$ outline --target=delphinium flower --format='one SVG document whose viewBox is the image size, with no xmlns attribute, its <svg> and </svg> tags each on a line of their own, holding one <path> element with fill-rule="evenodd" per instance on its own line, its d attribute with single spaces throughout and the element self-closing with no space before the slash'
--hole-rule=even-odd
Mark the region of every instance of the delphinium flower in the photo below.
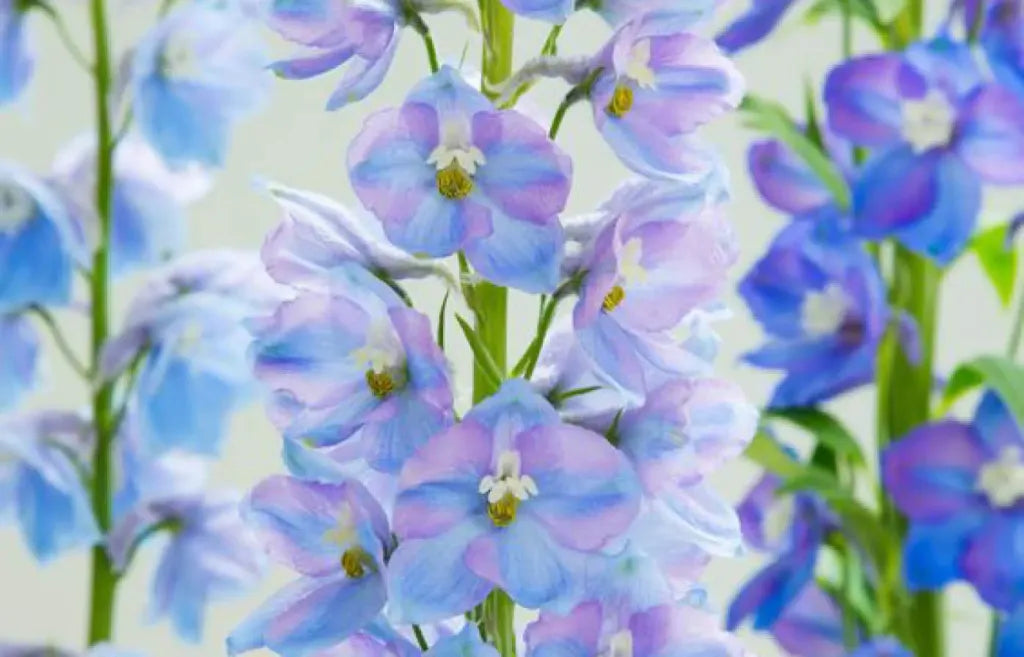
<svg viewBox="0 0 1024 657">
<path fill-rule="evenodd" d="M 154 531 L 161 530 L 169 535 L 152 579 L 150 613 L 153 619 L 168 617 L 176 632 L 186 640 L 197 641 L 202 637 L 205 608 L 210 603 L 238 595 L 248 589 L 262 577 L 263 567 L 259 545 L 239 514 L 239 499 L 229 492 L 205 495 L 189 495 L 159 499 L 138 506 L 121 518 L 107 539 L 107 548 L 115 567 L 121 571 L 127 566 L 140 543 Z"/>
<path fill-rule="evenodd" d="M 16 520 L 26 544 L 38 560 L 47 561 L 70 549 L 92 545 L 101 539 L 83 479 L 89 472 L 83 469 L 84 458 L 91 445 L 91 430 L 85 419 L 73 413 L 40 411 L 0 417 L 0 518 L 10 513 Z"/>
<path fill-rule="evenodd" d="M 1024 436 L 1002 400 L 990 391 L 981 398 L 972 423 L 943 420 L 918 427 L 884 451 L 882 466 L 885 487 L 895 504 L 911 523 L 904 546 L 904 576 L 910 590 L 936 589 L 956 580 L 967 580 L 987 604 L 1006 613 L 1019 612 L 1006 626 L 1008 646 L 1019 640 L 1020 610 L 1024 604 L 1024 571 L 1019 536 L 1024 526 Z M 1000 657 L 1018 654 L 1008 647 Z"/>
<path fill-rule="evenodd" d="M 26 316 L 12 313 L 7 315 L 0 315 L 0 410 L 5 410 L 19 403 L 23 396 L 35 383 L 40 350 L 38 334 L 32 324 Z"/>
<path fill-rule="evenodd" d="M 872 380 L 875 356 L 890 317 L 882 281 L 874 263 L 861 244 L 828 221 L 801 220 L 792 222 L 777 235 L 768 251 L 754 266 L 741 283 L 739 289 L 754 316 L 770 336 L 770 342 L 745 356 L 746 361 L 758 367 L 783 370 L 786 374 L 774 391 L 770 404 L 775 408 L 812 404 Z"/>
<path fill-rule="evenodd" d="M 0 314 L 20 310 L 31 304 L 48 305 L 63 305 L 70 299 L 72 274 L 75 264 L 84 260 L 81 247 L 82 241 L 61 198 L 46 182 L 13 163 L 0 163 Z"/>
<path fill-rule="evenodd" d="M 289 477 L 275 476 L 263 481 L 253 490 L 245 507 L 245 515 L 260 532 L 269 557 L 297 572 L 301 577 L 268 600 L 228 637 L 228 651 L 233 654 L 264 647 L 284 655 L 313 655 L 342 642 L 363 629 L 379 615 L 386 599 L 384 572 L 385 558 L 393 546 L 387 519 L 383 510 L 367 489 L 355 480 L 331 483 L 308 482 Z"/>
<path fill-rule="evenodd" d="M 246 353 L 249 338 L 243 320 L 256 314 L 268 312 L 281 297 L 281 291 L 267 278 L 257 259 L 237 251 L 192 252 L 153 272 L 129 308 L 124 327 L 105 347 L 102 374 L 109 378 L 134 368 L 136 379 L 126 409 L 136 426 L 141 444 L 151 453 L 177 448 L 212 455 L 218 453 L 230 412 L 247 398 L 252 387 L 250 366 Z"/>
<path fill-rule="evenodd" d="M 146 142 L 132 132 L 118 143 L 114 156 L 114 174 L 116 182 L 112 192 L 112 217 L 110 251 L 110 266 L 114 276 L 139 268 L 159 265 L 177 255 L 184 243 L 185 225 L 184 208 L 207 192 L 211 182 L 207 171 L 195 165 L 171 171 Z M 96 239 L 95 184 L 96 158 L 95 139 L 83 135 L 69 143 L 58 155 L 54 164 L 53 181 L 68 202 L 70 211 L 91 248 Z"/>
<path fill-rule="evenodd" d="M 480 276 L 498 284 L 512 286 L 530 292 L 550 292 L 557 286 L 563 235 L 557 216 L 564 207 L 570 186 L 571 162 L 532 120 L 514 110 L 498 111 L 481 93 L 470 87 L 456 70 L 446 66 L 413 88 L 401 108 L 384 110 L 371 116 L 350 146 L 348 160 L 351 182 L 362 203 L 381 221 L 391 242 L 411 253 L 434 257 L 448 256 L 461 249 Z"/>
<path fill-rule="evenodd" d="M 598 376 L 635 399 L 642 399 L 645 392 L 670 379 L 692 373 L 694 358 L 680 339 L 679 329 L 691 312 L 718 298 L 724 290 L 727 272 L 736 255 L 733 235 L 721 211 L 717 182 L 686 183 L 642 182 L 621 187 L 600 210 L 606 218 L 581 264 L 583 277 L 573 319 L 579 345 L 595 363 Z"/>
<path fill-rule="evenodd" d="M 397 0 L 383 0 L 373 3 L 364 3 L 351 0 L 315 0 L 308 2 L 295 2 L 291 0 L 273 0 L 269 5 L 266 17 L 267 24 L 286 39 L 303 47 L 298 56 L 272 63 L 272 69 L 278 76 L 288 79 L 305 79 L 325 73 L 339 67 L 344 67 L 342 78 L 327 102 L 327 110 L 333 110 L 364 98 L 377 88 L 390 67 L 399 41 L 399 33 L 406 20 L 404 3 Z"/>
<path fill-rule="evenodd" d="M 429 319 L 406 306 L 393 291 L 377 281 L 381 290 L 354 284 L 323 292 L 305 292 L 281 304 L 272 316 L 251 322 L 255 338 L 252 348 L 256 376 L 272 391 L 271 417 L 287 437 L 314 447 L 338 448 L 331 450 L 339 460 L 354 461 L 362 459 L 378 471 L 397 472 L 408 457 L 434 433 L 450 423 L 452 399 L 447 363 L 433 338 Z"/>
<path fill-rule="evenodd" d="M 216 166 L 224 161 L 233 124 L 259 107 L 267 93 L 266 62 L 256 20 L 234 3 L 212 3 L 192 1 L 175 9 L 146 35 L 134 51 L 131 69 L 131 91 L 136 125 L 141 133 L 167 162 L 176 167 L 192 163 Z"/>
<path fill-rule="evenodd" d="M 26 15 L 28 10 L 23 0 L 0 0 L 0 75 L 0 105 L 8 103 L 19 97 L 31 79 L 34 69 L 34 57 L 30 41 L 30 36 L 26 28 Z"/>
<path fill-rule="evenodd" d="M 819 176 L 796 154 L 785 144 L 775 139 L 764 139 L 752 143 L 748 150 L 747 161 L 750 178 L 764 202 L 779 211 L 796 218 L 806 218 L 818 221 L 828 218 L 833 210 L 835 214 L 842 215 L 836 206 L 832 193 L 822 182 Z M 847 142 L 833 135 L 826 130 L 822 136 L 825 148 L 830 158 L 850 182 L 855 180 L 853 157 L 853 150 Z M 846 216 L 839 216 L 843 225 L 848 223 Z"/>
<path fill-rule="evenodd" d="M 408 461 L 402 471 L 394 515 L 394 530 L 401 542 L 388 564 L 389 605 L 394 616 L 406 622 L 439 620 L 460 613 L 482 601 L 493 586 L 500 586 L 520 605 L 537 608 L 556 604 L 572 591 L 572 572 L 582 555 L 605 547 L 628 528 L 637 513 L 639 493 L 636 478 L 627 460 L 601 436 L 579 427 L 561 423 L 554 408 L 521 380 L 510 380 L 493 396 L 474 407 L 461 422 L 434 436 Z"/>
<path fill-rule="evenodd" d="M 1024 99 L 998 84 L 984 80 L 968 47 L 941 35 L 930 41 L 913 44 L 905 52 L 865 55 L 840 64 L 829 74 L 825 88 L 829 125 L 835 133 L 874 151 L 853 189 L 854 229 L 862 236 L 873 239 L 893 236 L 910 248 L 945 264 L 962 251 L 973 231 L 981 200 L 981 183 L 1012 184 L 1024 181 Z"/>
<path fill-rule="evenodd" d="M 1024 7 L 1015 0 L 996 0 L 992 2 L 981 2 L 977 0 L 965 0 L 960 2 L 953 3 L 952 10 L 962 9 L 963 25 L 965 31 L 969 33 L 976 29 L 981 33 L 977 35 L 987 56 L 988 63 L 996 78 L 1004 85 L 1024 97 Z M 979 11 L 984 12 L 984 16 L 977 16 Z"/>
</svg>

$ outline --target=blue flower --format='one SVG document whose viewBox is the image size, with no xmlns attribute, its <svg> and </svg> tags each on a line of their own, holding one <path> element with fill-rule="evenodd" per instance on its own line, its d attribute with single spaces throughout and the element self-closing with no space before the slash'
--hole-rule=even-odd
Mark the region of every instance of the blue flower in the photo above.
<svg viewBox="0 0 1024 657">
<path fill-rule="evenodd" d="M 982 397 L 972 423 L 948 420 L 922 425 L 885 450 L 882 463 L 883 482 L 897 507 L 911 520 L 904 548 L 904 574 L 910 590 L 937 589 L 957 579 L 967 579 L 990 606 L 1012 613 L 1024 603 L 1024 561 L 1019 537 L 1024 527 L 1024 436 L 1002 400 L 990 391 Z"/>
<path fill-rule="evenodd" d="M 912 45 L 906 52 L 862 56 L 839 65 L 829 74 L 825 90 L 830 129 L 858 145 L 874 150 L 853 190 L 854 229 L 860 235 L 874 240 L 893 235 L 909 248 L 945 264 L 962 251 L 974 229 L 981 200 L 981 183 L 1010 184 L 1024 182 L 1024 99 L 1000 85 L 983 81 L 968 47 L 941 36 L 931 41 Z"/>
<path fill-rule="evenodd" d="M 717 42 L 726 52 L 735 53 L 743 49 L 756 44 L 770 34 L 776 27 L 795 0 L 750 0 L 750 6 L 747 11 L 732 22 L 717 37 Z"/>
<path fill-rule="evenodd" d="M 61 199 L 45 182 L 14 164 L 0 162 L 0 313 L 21 309 L 31 304 L 48 305 L 62 305 L 70 299 L 73 266 L 84 261 L 82 239 Z"/>
<path fill-rule="evenodd" d="M 24 539 L 33 554 L 41 561 L 48 561 L 66 550 L 92 545 L 101 538 L 94 517 L 80 467 L 90 443 L 89 425 L 80 417 L 72 413 L 37 412 L 30 414 L 6 417 L 0 420 L 0 518 L 6 508 L 14 513 Z"/>
<path fill-rule="evenodd" d="M 34 70 L 34 58 L 25 25 L 25 20 L 27 11 L 20 0 L 0 0 L 0 105 L 13 101 L 21 94 L 30 80 Z"/>
<path fill-rule="evenodd" d="M 194 162 L 211 166 L 222 165 L 226 155 L 230 130 L 236 121 L 257 109 L 265 98 L 269 81 L 265 73 L 265 59 L 257 25 L 242 9 L 231 4 L 191 2 L 175 10 L 149 32 L 135 50 L 131 70 L 135 117 L 140 131 L 158 153 L 174 167 Z"/>
<path fill-rule="evenodd" d="M 39 337 L 27 316 L 19 314 L 0 315 L 0 410 L 10 408 L 19 403 L 23 395 L 35 384 L 39 353 Z"/>
<path fill-rule="evenodd" d="M 806 220 L 793 221 L 775 238 L 768 251 L 742 280 L 739 289 L 751 312 L 771 338 L 766 345 L 744 357 L 748 362 L 758 367 L 783 370 L 786 374 L 775 390 L 770 404 L 773 408 L 814 404 L 869 381 L 873 378 L 876 351 L 885 331 L 889 317 L 882 280 L 871 258 L 857 241 L 839 231 L 829 216 L 823 221 Z"/>
<path fill-rule="evenodd" d="M 131 133 L 119 142 L 114 155 L 114 171 L 115 183 L 112 194 L 112 220 L 110 246 L 110 268 L 115 276 L 127 273 L 133 269 L 158 265 L 177 255 L 184 243 L 186 225 L 184 213 L 185 207 L 207 192 L 211 181 L 208 172 L 196 165 L 170 170 L 150 146 L 135 133 Z M 83 136 L 75 139 L 60 152 L 54 164 L 54 182 L 69 204 L 69 210 L 87 238 L 94 240 L 98 232 L 95 205 L 95 182 L 96 162 L 95 139 L 90 136 Z"/>
<path fill-rule="evenodd" d="M 298 57 L 275 62 L 271 68 L 278 76 L 288 79 L 307 79 L 343 66 L 346 71 L 327 102 L 327 110 L 333 110 L 364 98 L 377 88 L 386 74 L 393 60 L 399 40 L 399 34 L 403 21 L 401 3 L 396 0 L 385 0 L 375 3 L 363 3 L 352 0 L 272 0 L 266 19 L 269 26 L 290 41 L 301 45 L 304 49 Z"/>
<path fill-rule="evenodd" d="M 239 499 L 231 494 L 219 493 L 204 497 L 192 495 L 155 500 L 136 507 L 117 523 L 108 539 L 107 548 L 116 569 L 125 569 L 136 549 L 158 528 L 169 534 L 152 580 L 150 614 L 155 619 L 169 617 L 174 629 L 183 639 L 195 642 L 202 638 L 204 613 L 208 604 L 242 593 L 255 584 L 263 574 L 263 561 L 254 535 L 248 530 L 239 513 Z"/>
<path fill-rule="evenodd" d="M 229 251 L 193 252 L 154 272 L 132 304 L 123 330 L 109 341 L 104 350 L 102 374 L 110 378 L 135 366 L 138 376 L 127 409 L 137 429 L 141 446 L 152 454 L 175 448 L 211 455 L 218 453 L 229 416 L 252 391 L 251 370 L 246 352 L 250 338 L 244 320 L 268 312 L 280 298 L 280 291 L 265 275 L 256 257 Z"/>
<path fill-rule="evenodd" d="M 871 640 L 850 653 L 849 657 L 914 657 L 912 653 L 896 640 L 890 637 L 883 637 Z"/>
</svg>

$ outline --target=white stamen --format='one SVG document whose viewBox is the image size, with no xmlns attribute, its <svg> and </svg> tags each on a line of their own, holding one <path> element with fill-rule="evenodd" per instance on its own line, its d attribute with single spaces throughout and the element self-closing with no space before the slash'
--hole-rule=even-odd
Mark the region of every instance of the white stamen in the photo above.
<svg viewBox="0 0 1024 657">
<path fill-rule="evenodd" d="M 633 637 L 630 629 L 624 629 L 611 636 L 609 641 L 608 650 L 608 657 L 633 657 Z"/>
<path fill-rule="evenodd" d="M 915 151 L 922 152 L 934 147 L 946 145 L 952 136 L 957 114 L 943 93 L 933 89 L 923 99 L 907 101 L 904 106 L 902 117 L 902 131 L 905 138 L 913 147 Z"/>
<path fill-rule="evenodd" d="M 1006 508 L 1011 507 L 1024 498 L 1024 450 L 1016 446 L 1008 446 L 1003 448 L 998 457 L 983 466 L 980 471 L 975 485 L 975 489 L 985 494 L 992 505 L 999 508 Z"/>
<path fill-rule="evenodd" d="M 805 295 L 801 311 L 801 324 L 805 333 L 811 336 L 829 335 L 837 332 L 843 323 L 850 303 L 845 291 L 836 283 L 830 283 L 820 291 L 810 291 Z"/>
<path fill-rule="evenodd" d="M 168 36 L 163 45 L 160 57 L 160 70 L 165 77 L 179 79 L 197 77 L 201 69 L 202 65 L 197 54 L 193 36 L 184 30 L 178 30 Z"/>
<path fill-rule="evenodd" d="M 521 474 L 521 458 L 518 452 L 510 449 L 499 454 L 495 475 L 486 475 L 481 479 L 478 489 L 481 494 L 485 494 L 489 503 L 493 504 L 498 502 L 507 495 L 511 495 L 519 500 L 524 501 L 539 494 L 538 486 L 531 476 Z"/>
<path fill-rule="evenodd" d="M 328 530 L 323 535 L 323 540 L 329 544 L 336 545 L 343 550 L 346 550 L 357 543 L 357 532 L 350 507 L 347 504 L 339 510 L 336 520 L 335 526 Z"/>
<path fill-rule="evenodd" d="M 626 65 L 624 75 L 635 81 L 639 87 L 647 89 L 655 88 L 655 72 L 650 68 L 651 50 L 651 39 L 643 39 L 633 44 Z"/>
<path fill-rule="evenodd" d="M 457 164 L 470 176 L 475 174 L 477 167 L 485 163 L 485 158 L 482 152 L 472 144 L 470 126 L 467 120 L 461 118 L 447 118 L 441 123 L 439 144 L 428 157 L 427 162 L 440 170 L 450 166 L 453 162 Z"/>
<path fill-rule="evenodd" d="M 622 287 L 627 288 L 635 284 L 643 284 L 647 279 L 648 273 L 643 267 L 641 263 L 643 252 L 643 244 L 639 238 L 634 238 L 627 241 L 623 246 L 619 255 L 619 272 Z"/>
<path fill-rule="evenodd" d="M 403 361 L 403 351 L 400 343 L 388 325 L 382 322 L 372 324 L 367 332 L 365 344 L 351 352 L 351 357 L 358 368 L 380 372 L 389 371 L 399 367 Z"/>
<path fill-rule="evenodd" d="M 19 228 L 35 214 L 35 204 L 33 198 L 23 188 L 12 181 L 0 179 L 0 232 L 13 232 Z"/>
</svg>

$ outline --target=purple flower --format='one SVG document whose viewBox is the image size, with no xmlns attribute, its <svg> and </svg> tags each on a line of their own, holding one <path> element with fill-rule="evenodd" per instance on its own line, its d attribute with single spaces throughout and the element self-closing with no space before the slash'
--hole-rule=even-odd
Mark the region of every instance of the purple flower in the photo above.
<svg viewBox="0 0 1024 657">
<path fill-rule="evenodd" d="M 611 608 L 597 601 L 589 601 L 581 604 L 565 616 L 545 612 L 525 630 L 527 657 L 552 657 L 568 655 L 598 655 L 646 657 L 751 657 L 737 639 L 721 629 L 716 616 L 702 608 L 685 602 L 662 605 L 638 611 Z"/>
<path fill-rule="evenodd" d="M 498 657 L 499 652 L 492 646 L 482 641 L 478 627 L 473 623 L 467 623 L 459 633 L 441 638 L 424 654 L 428 657 Z"/>
<path fill-rule="evenodd" d="M 769 35 L 777 26 L 789 8 L 793 4 L 793 0 L 749 0 L 749 9 L 733 21 L 718 36 L 716 40 L 719 46 L 728 52 L 735 53 L 750 46 L 754 45 Z"/>
<path fill-rule="evenodd" d="M 884 334 L 889 317 L 882 281 L 872 260 L 857 241 L 841 233 L 826 217 L 826 221 L 794 221 L 778 234 L 767 252 L 743 279 L 739 289 L 750 310 L 769 336 L 769 343 L 744 358 L 757 367 L 783 370 L 785 375 L 775 390 L 770 405 L 776 407 L 811 405 L 867 382 L 873 377 L 876 350 Z"/>
<path fill-rule="evenodd" d="M 776 493 L 782 482 L 774 475 L 766 474 L 750 492 L 738 508 L 743 534 L 751 546 L 774 553 L 774 560 L 751 579 L 737 594 L 728 610 L 727 625 L 731 630 L 737 628 L 747 616 L 754 615 L 754 629 L 769 630 L 782 618 L 790 606 L 797 603 L 808 584 L 812 583 L 818 551 L 834 524 L 825 511 L 822 502 L 808 494 L 800 493 L 777 497 Z"/>
<path fill-rule="evenodd" d="M 980 18 L 980 42 L 987 56 L 989 66 L 999 82 L 1024 97 L 1024 7 L 1015 0 L 995 0 L 991 2 L 979 2 L 979 0 L 959 0 L 953 3 L 951 12 L 962 10 L 964 29 L 970 31 Z M 978 17 L 977 11 L 985 11 L 985 17 Z"/>
<path fill-rule="evenodd" d="M 351 262 L 381 277 L 396 279 L 437 275 L 450 281 L 451 275 L 444 266 L 434 261 L 417 258 L 392 245 L 384 235 L 379 223 L 322 195 L 290 188 L 270 182 L 266 188 L 282 210 L 282 223 L 269 234 L 262 247 L 261 256 L 270 276 L 280 283 L 301 290 L 324 291 L 331 289 L 335 273 Z"/>
<path fill-rule="evenodd" d="M 497 111 L 484 96 L 469 86 L 454 69 L 446 66 L 414 88 L 401 107 L 372 114 L 348 151 L 350 178 L 360 200 L 382 222 L 386 235 L 398 246 L 413 254 L 443 258 L 461 249 L 480 275 L 491 281 L 533 292 L 551 291 L 559 281 L 559 263 L 564 235 L 556 217 L 564 207 L 570 186 L 571 162 L 547 137 L 543 129 L 518 111 Z"/>
<path fill-rule="evenodd" d="M 980 401 L 973 422 L 968 424 L 948 419 L 919 427 L 885 450 L 882 461 L 884 482 L 896 506 L 911 520 L 904 548 L 905 577 L 911 590 L 938 588 L 956 579 L 967 579 L 990 606 L 1012 612 L 1024 602 L 1024 572 L 1019 535 L 1024 529 L 1024 437 L 1001 399 L 989 391 Z"/>
<path fill-rule="evenodd" d="M 112 218 L 110 252 L 111 268 L 116 276 L 137 268 L 155 266 L 168 260 L 181 250 L 185 236 L 185 207 L 205 194 L 212 182 L 208 172 L 195 165 L 171 171 L 150 146 L 136 135 L 131 134 L 118 143 L 114 159 L 115 185 L 112 194 Z M 95 139 L 89 135 L 75 139 L 58 154 L 54 166 L 54 183 L 68 202 L 70 212 L 84 234 L 89 248 L 94 248 L 98 233 L 98 222 L 95 210 L 95 186 L 96 158 Z"/>
<path fill-rule="evenodd" d="M 210 166 L 221 166 L 226 156 L 230 130 L 235 122 L 257 109 L 264 100 L 268 89 L 263 48 L 256 24 L 244 9 L 232 3 L 211 3 L 197 2 L 184 5 L 174 10 L 145 36 L 134 52 L 131 69 L 131 82 L 134 99 L 134 113 L 140 132 L 169 164 L 176 167 L 194 163 Z"/>
<path fill-rule="evenodd" d="M 25 28 L 25 18 L 27 11 L 18 0 L 0 0 L 0 106 L 15 100 L 24 90 L 31 78 L 34 70 L 34 57 L 28 34 Z"/>
<path fill-rule="evenodd" d="M 815 582 L 810 581 L 795 595 L 768 629 L 776 641 L 786 652 L 794 657 L 847 657 L 845 644 L 842 612 L 838 603 L 826 593 Z"/>
<path fill-rule="evenodd" d="M 744 92 L 743 81 L 737 69 L 712 41 L 688 32 L 665 31 L 655 14 L 637 18 L 620 28 L 593 61 L 592 66 L 601 70 L 590 91 L 594 120 L 599 131 L 625 165 L 645 177 L 679 180 L 705 174 L 715 163 L 709 152 L 694 141 L 693 133 L 701 126 L 738 106 Z"/>
<path fill-rule="evenodd" d="M 303 50 L 299 56 L 273 63 L 271 68 L 278 76 L 288 79 L 308 79 L 344 65 L 346 71 L 327 102 L 327 110 L 333 110 L 364 98 L 377 88 L 390 67 L 396 51 L 400 29 L 404 21 L 398 1 L 392 0 L 370 3 L 347 0 L 272 0 L 266 19 L 270 27 L 288 40 L 301 46 Z"/>
<path fill-rule="evenodd" d="M 861 646 L 849 655 L 849 657 L 913 657 L 913 654 L 904 647 L 895 639 L 888 637 L 882 637 L 871 641 Z"/>
<path fill-rule="evenodd" d="M 110 378 L 134 366 L 139 374 L 127 409 L 138 431 L 140 443 L 150 455 L 177 448 L 204 454 L 216 454 L 220 448 L 229 415 L 248 397 L 251 390 L 251 370 L 246 351 L 250 338 L 244 322 L 249 317 L 268 312 L 280 298 L 280 290 L 265 275 L 258 260 L 250 255 L 231 251 L 193 252 L 152 273 L 130 306 L 123 330 L 109 341 L 104 350 L 102 373 Z"/>
<path fill-rule="evenodd" d="M 202 637 L 204 608 L 212 602 L 237 595 L 253 586 L 263 574 L 263 564 L 255 538 L 242 521 L 239 512 L 239 501 L 233 494 L 217 494 L 205 498 L 193 495 L 158 500 L 136 507 L 117 524 L 108 538 L 107 548 L 116 569 L 123 570 L 140 544 L 157 529 L 165 529 L 171 535 L 164 548 L 152 581 L 150 613 L 154 619 L 169 617 L 176 632 L 186 640 L 197 641 Z"/>
<path fill-rule="evenodd" d="M 1002 86 L 983 82 L 967 47 L 940 36 L 929 42 L 912 45 L 906 52 L 863 56 L 837 66 L 828 77 L 825 92 L 831 130 L 857 144 L 872 148 L 874 152 L 853 190 L 854 230 L 864 237 L 875 239 L 893 235 L 908 247 L 945 264 L 962 250 L 973 231 L 981 199 L 981 183 L 1014 184 L 1024 180 L 1024 100 Z"/>
<path fill-rule="evenodd" d="M 651 181 L 622 187 L 600 210 L 608 218 L 582 266 L 584 277 L 573 319 L 580 347 L 593 361 L 599 376 L 631 397 L 641 399 L 646 392 L 665 380 L 692 373 L 692 368 L 706 366 L 685 346 L 683 332 L 689 315 L 715 299 L 725 290 L 727 271 L 737 257 L 733 235 L 718 206 L 717 198 L 708 198 L 709 190 L 703 183 L 692 185 Z"/>
<path fill-rule="evenodd" d="M 834 204 L 833 195 L 806 163 L 806 162 L 780 141 L 773 139 L 765 139 L 753 143 L 748 150 L 747 161 L 751 179 L 764 201 L 774 208 L 786 214 L 796 216 L 813 215 Z M 846 175 L 847 179 L 853 179 L 852 148 L 844 141 L 825 131 L 823 137 L 828 155 Z"/>
<path fill-rule="evenodd" d="M 73 413 L 45 411 L 3 417 L 0 421 L 0 520 L 9 512 L 13 513 L 27 546 L 39 561 L 47 562 L 66 550 L 94 545 L 101 537 L 93 515 L 88 493 L 84 486 L 82 464 L 90 446 L 90 427 L 84 419 Z"/>
<path fill-rule="evenodd" d="M 396 473 L 409 456 L 433 434 L 450 423 L 452 399 L 447 362 L 432 336 L 430 320 L 402 304 L 392 292 L 388 301 L 357 284 L 329 295 L 308 292 L 280 305 L 272 316 L 252 323 L 255 340 L 252 347 L 256 375 L 273 393 L 271 417 L 287 436 L 311 446 L 329 448 L 337 459 L 344 461 L 366 460 L 374 469 Z"/>
<path fill-rule="evenodd" d="M 19 403 L 25 393 L 35 385 L 39 355 L 39 337 L 28 317 L 21 314 L 0 315 L 0 410 L 8 409 Z"/>
<path fill-rule="evenodd" d="M 50 305 L 63 305 L 70 299 L 73 267 L 86 259 L 81 236 L 58 194 L 45 182 L 14 163 L 0 162 L 0 313 L 21 309 L 31 304 Z"/>
<path fill-rule="evenodd" d="M 390 607 L 395 616 L 410 623 L 454 616 L 478 604 L 494 586 L 503 588 L 520 606 L 549 607 L 574 592 L 573 569 L 583 553 L 599 550 L 627 530 L 637 513 L 639 493 L 637 481 L 626 459 L 600 436 L 582 428 L 560 423 L 556 411 L 521 379 L 507 381 L 497 393 L 472 409 L 462 422 L 434 436 L 403 467 L 393 526 L 401 542 L 388 565 Z"/>
<path fill-rule="evenodd" d="M 227 639 L 228 652 L 234 654 L 265 647 L 282 655 L 301 657 L 328 654 L 322 651 L 351 638 L 369 625 L 379 614 L 386 600 L 384 577 L 385 554 L 391 545 L 390 529 L 383 511 L 367 490 L 354 479 L 335 484 L 307 482 L 285 476 L 275 476 L 262 481 L 251 493 L 245 509 L 246 519 L 259 529 L 267 553 L 273 560 L 294 570 L 300 577 L 270 598 L 235 629 Z M 404 657 L 408 651 L 398 650 L 390 653 Z"/>
<path fill-rule="evenodd" d="M 341 642 L 315 653 L 315 657 L 351 657 L 355 655 L 359 657 L 419 657 L 423 654 L 420 649 L 389 625 L 386 620 L 381 617 L 373 621 L 362 629 L 357 631 Z"/>
</svg>

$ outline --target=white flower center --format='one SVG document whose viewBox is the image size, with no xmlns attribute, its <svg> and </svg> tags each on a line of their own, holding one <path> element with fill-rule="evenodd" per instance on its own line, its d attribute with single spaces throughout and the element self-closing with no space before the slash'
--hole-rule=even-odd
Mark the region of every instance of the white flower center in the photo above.
<svg viewBox="0 0 1024 657">
<path fill-rule="evenodd" d="M 485 164 L 485 158 L 482 152 L 472 144 L 470 124 L 464 117 L 450 117 L 443 120 L 440 127 L 440 137 L 438 146 L 429 155 L 427 162 L 435 166 L 439 172 L 455 163 L 470 176 L 475 174 L 477 167 Z"/>
<path fill-rule="evenodd" d="M 336 517 L 336 524 L 330 529 L 323 534 L 323 540 L 329 544 L 338 546 L 341 550 L 346 550 L 357 543 L 357 534 L 352 512 L 347 503 L 339 511 Z"/>
<path fill-rule="evenodd" d="M 633 637 L 630 629 L 623 629 L 610 637 L 607 653 L 609 657 L 633 657 L 634 650 L 633 647 Z"/>
<path fill-rule="evenodd" d="M 623 246 L 619 255 L 619 273 L 621 284 L 625 287 L 629 287 L 635 284 L 643 284 L 647 279 L 648 273 L 641 264 L 643 252 L 643 246 L 641 240 L 636 237 L 627 241 Z"/>
<path fill-rule="evenodd" d="M 1009 446 L 1004 448 L 996 459 L 986 464 L 981 468 L 975 485 L 975 489 L 986 495 L 992 505 L 999 508 L 1009 508 L 1024 498 L 1024 451 L 1018 446 Z"/>
<path fill-rule="evenodd" d="M 801 324 L 805 333 L 811 336 L 829 335 L 838 331 L 844 321 L 849 304 L 849 300 L 843 289 L 837 283 L 829 283 L 824 289 L 816 291 L 810 291 L 805 295 L 801 310 Z"/>
<path fill-rule="evenodd" d="M 923 99 L 907 101 L 904 105 L 902 117 L 902 131 L 905 138 L 916 151 L 925 151 L 931 148 L 947 144 L 951 138 L 957 114 L 943 93 L 933 89 Z"/>
<path fill-rule="evenodd" d="M 364 345 L 352 351 L 351 356 L 358 367 L 380 372 L 388 371 L 400 368 L 403 361 L 403 351 L 400 343 L 388 325 L 382 322 L 376 322 L 368 329 Z"/>
<path fill-rule="evenodd" d="M 499 457 L 495 474 L 483 476 L 479 484 L 479 492 L 487 496 L 487 500 L 491 504 L 498 503 L 507 496 L 523 501 L 540 494 L 535 481 L 528 475 L 521 474 L 521 458 L 518 452 L 511 450 L 505 450 Z"/>
<path fill-rule="evenodd" d="M 178 337 L 176 348 L 177 353 L 187 356 L 196 352 L 204 337 L 204 332 L 202 323 L 196 320 L 189 320 L 185 324 Z"/>
<path fill-rule="evenodd" d="M 160 70 L 165 77 L 178 79 L 198 77 L 202 68 L 202 64 L 196 50 L 194 39 L 187 31 L 179 30 L 169 35 L 164 43 L 160 58 Z"/>
<path fill-rule="evenodd" d="M 20 186 L 9 180 L 0 180 L 0 232 L 13 232 L 19 228 L 26 222 L 31 219 L 35 212 L 35 203 L 30 194 Z"/>
<path fill-rule="evenodd" d="M 651 39 L 644 39 L 632 44 L 626 64 L 624 75 L 634 81 L 639 87 L 649 89 L 655 87 L 655 72 L 650 68 L 651 50 Z"/>
</svg>

